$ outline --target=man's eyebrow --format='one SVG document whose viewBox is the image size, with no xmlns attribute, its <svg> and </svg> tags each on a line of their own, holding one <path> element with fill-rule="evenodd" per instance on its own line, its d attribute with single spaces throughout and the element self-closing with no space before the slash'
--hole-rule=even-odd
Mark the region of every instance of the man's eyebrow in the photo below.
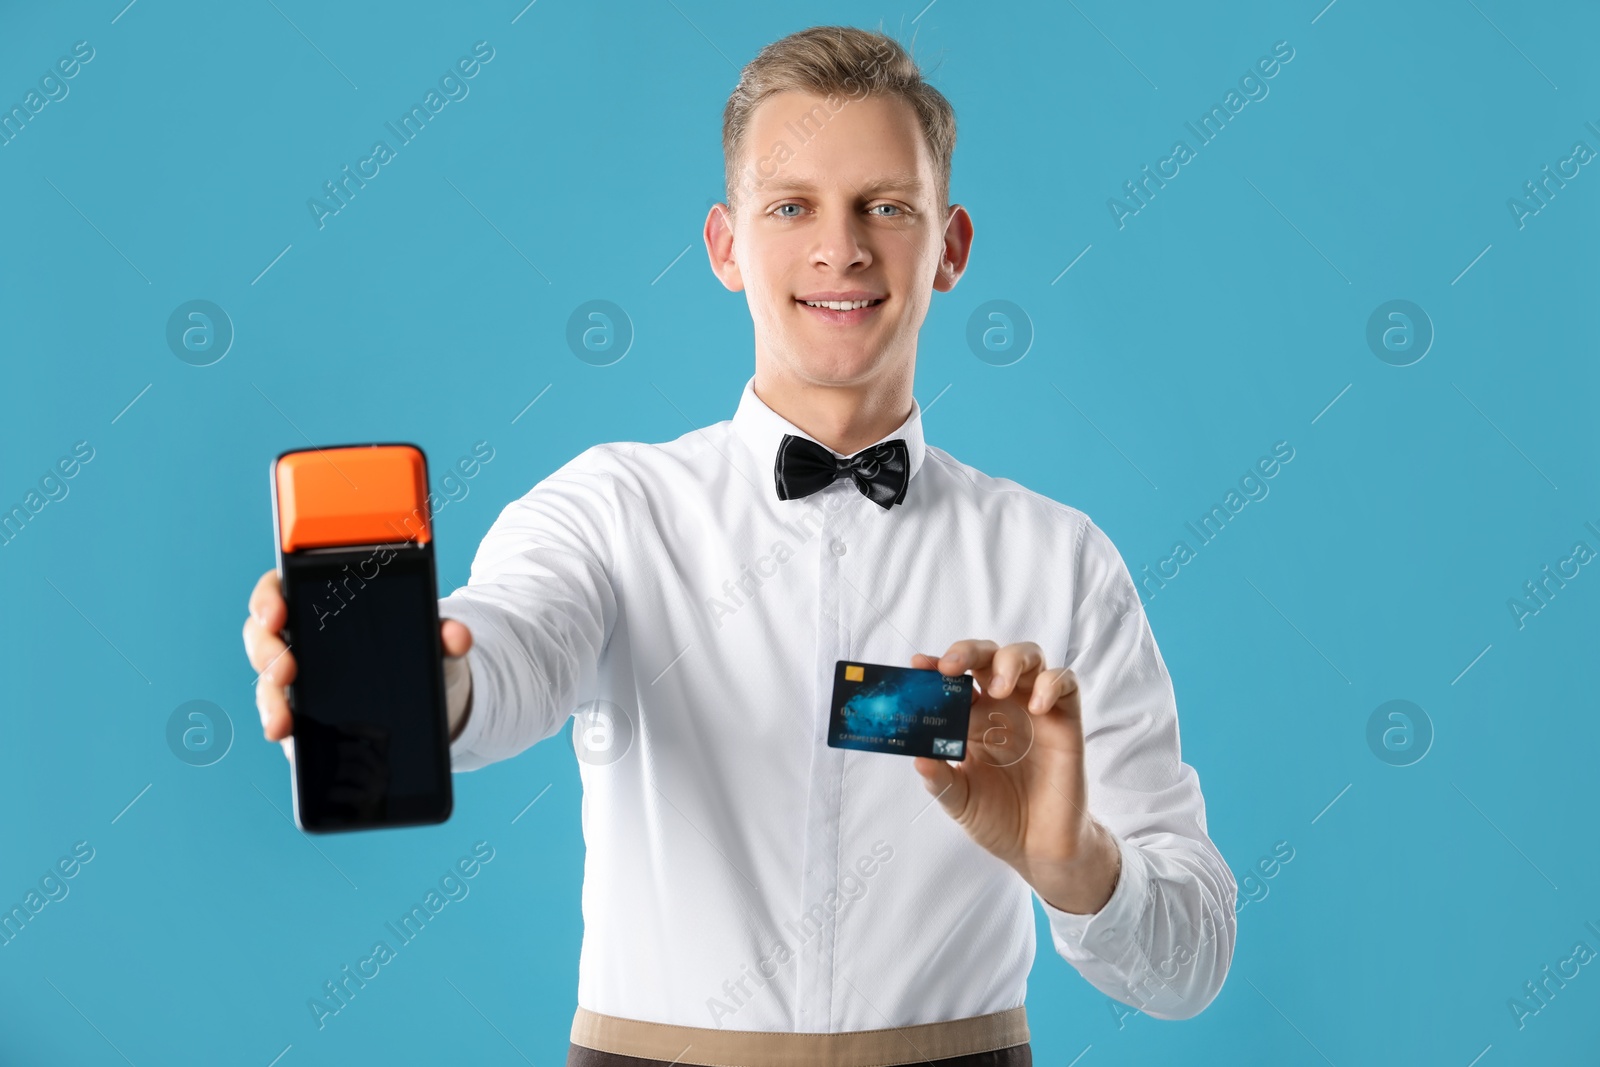
<svg viewBox="0 0 1600 1067">
<path fill-rule="evenodd" d="M 878 191 L 900 191 L 921 192 L 925 185 L 916 175 L 887 175 L 868 181 L 858 188 L 861 193 L 868 193 Z M 769 193 L 795 191 L 814 192 L 817 188 L 816 184 L 808 180 L 795 178 L 769 180 L 761 182 L 760 189 L 764 192 Z"/>
</svg>

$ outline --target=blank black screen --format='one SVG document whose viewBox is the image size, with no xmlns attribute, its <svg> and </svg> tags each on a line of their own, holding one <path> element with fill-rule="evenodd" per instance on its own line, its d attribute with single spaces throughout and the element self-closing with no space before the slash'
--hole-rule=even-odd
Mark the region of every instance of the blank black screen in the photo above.
<svg viewBox="0 0 1600 1067">
<path fill-rule="evenodd" d="M 292 687 L 298 804 L 303 825 L 329 828 L 428 820 L 448 795 L 434 580 L 429 554 L 415 548 L 393 550 L 393 559 L 378 565 L 371 551 L 294 560 L 288 567 L 289 638 L 298 669 Z"/>
</svg>

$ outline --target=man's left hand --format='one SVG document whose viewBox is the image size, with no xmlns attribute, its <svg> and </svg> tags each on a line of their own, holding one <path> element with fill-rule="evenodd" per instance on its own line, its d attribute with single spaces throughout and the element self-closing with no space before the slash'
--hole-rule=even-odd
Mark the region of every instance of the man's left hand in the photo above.
<svg viewBox="0 0 1600 1067">
<path fill-rule="evenodd" d="M 953 765 L 942 759 L 918 757 L 913 761 L 928 790 L 977 843 L 1015 868 L 1049 905 L 1072 914 L 1097 913 L 1112 896 L 1120 874 L 1120 852 L 1111 833 L 1088 815 L 1080 693 L 1075 673 L 1064 667 L 1047 669 L 1041 646 L 1030 641 L 1001 646 L 989 640 L 963 640 L 954 643 L 941 659 L 916 653 L 910 666 L 954 676 L 970 671 L 982 692 L 974 692 L 966 758 Z"/>
</svg>

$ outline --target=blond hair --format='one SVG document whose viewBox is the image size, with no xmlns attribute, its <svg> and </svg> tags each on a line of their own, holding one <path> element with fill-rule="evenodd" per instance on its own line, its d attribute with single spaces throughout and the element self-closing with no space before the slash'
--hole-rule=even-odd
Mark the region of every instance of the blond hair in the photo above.
<svg viewBox="0 0 1600 1067">
<path fill-rule="evenodd" d="M 729 212 L 737 211 L 738 173 L 750 120 L 756 108 L 770 96 L 790 90 L 820 96 L 859 99 L 875 95 L 901 98 L 912 107 L 932 156 L 937 180 L 937 202 L 941 209 L 949 205 L 951 164 L 956 138 L 956 118 L 950 102 L 926 80 L 912 56 L 894 39 L 882 33 L 844 26 L 815 26 L 768 44 L 742 69 L 741 78 L 725 105 L 722 136 Z"/>
</svg>

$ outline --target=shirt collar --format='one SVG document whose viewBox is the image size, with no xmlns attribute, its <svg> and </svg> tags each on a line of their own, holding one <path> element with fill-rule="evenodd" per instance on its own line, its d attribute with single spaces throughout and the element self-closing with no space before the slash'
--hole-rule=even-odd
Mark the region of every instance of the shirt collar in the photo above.
<svg viewBox="0 0 1600 1067">
<path fill-rule="evenodd" d="M 757 460 L 759 468 L 770 473 L 774 469 L 779 444 L 784 434 L 792 434 L 816 442 L 814 438 L 769 407 L 754 391 L 754 375 L 746 382 L 732 421 L 733 427 Z M 908 454 L 908 481 L 915 476 L 923 461 L 925 450 L 920 404 L 912 397 L 912 410 L 901 426 L 866 447 L 871 447 L 896 438 L 904 439 Z M 769 477 L 766 483 L 767 491 L 777 493 L 773 480 Z M 829 452 L 840 459 L 845 455 L 829 448 Z"/>
</svg>

